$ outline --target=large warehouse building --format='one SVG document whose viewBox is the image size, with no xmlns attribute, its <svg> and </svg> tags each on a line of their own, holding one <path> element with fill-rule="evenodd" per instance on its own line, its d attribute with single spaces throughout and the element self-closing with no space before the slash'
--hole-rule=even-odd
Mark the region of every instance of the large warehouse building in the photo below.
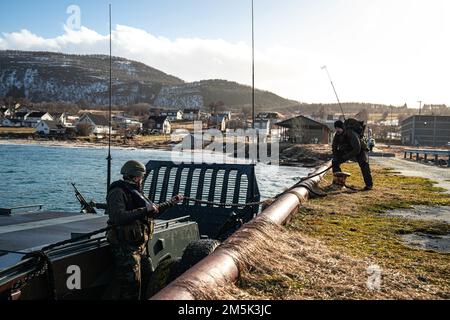
<svg viewBox="0 0 450 320">
<path fill-rule="evenodd" d="M 401 130 L 402 142 L 404 145 L 417 146 L 431 146 L 433 147 L 448 146 L 450 141 L 450 116 L 413 116 L 401 122 Z"/>
</svg>

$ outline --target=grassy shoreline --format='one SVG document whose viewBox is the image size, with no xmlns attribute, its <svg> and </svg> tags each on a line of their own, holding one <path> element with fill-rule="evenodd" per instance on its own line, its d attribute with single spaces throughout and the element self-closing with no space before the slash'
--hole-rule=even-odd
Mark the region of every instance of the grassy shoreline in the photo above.
<svg viewBox="0 0 450 320">
<path fill-rule="evenodd" d="M 236 285 L 226 288 L 219 297 L 234 299 L 342 299 L 450 299 L 450 254 L 414 249 L 404 245 L 399 239 L 400 235 L 416 232 L 424 232 L 437 235 L 450 234 L 450 225 L 443 222 L 414 220 L 386 215 L 389 210 L 401 208 L 408 208 L 414 205 L 443 206 L 450 206 L 450 195 L 446 194 L 431 181 L 423 178 L 404 177 L 392 170 L 378 166 L 372 166 L 376 189 L 370 192 L 355 192 L 350 190 L 331 194 L 325 198 L 312 199 L 301 208 L 288 225 L 277 230 L 279 236 L 266 243 L 264 248 L 253 257 L 253 263 L 249 264 Z M 369 266 L 378 266 L 382 271 L 381 290 L 370 290 L 367 286 Z M 364 185 L 357 164 L 348 164 L 342 168 L 353 175 L 347 183 L 360 187 Z M 327 175 L 323 187 L 330 183 L 331 176 Z"/>
</svg>

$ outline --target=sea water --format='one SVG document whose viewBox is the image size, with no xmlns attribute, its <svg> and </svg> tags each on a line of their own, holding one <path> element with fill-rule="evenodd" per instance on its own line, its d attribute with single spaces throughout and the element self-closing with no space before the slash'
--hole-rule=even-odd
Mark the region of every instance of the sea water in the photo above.
<svg viewBox="0 0 450 320">
<path fill-rule="evenodd" d="M 92 147 L 69 147 L 38 145 L 0 144 L 0 208 L 9 208 L 17 206 L 40 204 L 44 205 L 44 210 L 59 211 L 59 210 L 76 212 L 80 210 L 80 206 L 75 197 L 71 184 L 73 181 L 89 202 L 93 199 L 98 202 L 105 202 L 106 190 L 106 165 L 107 149 Z M 260 164 L 256 165 L 256 175 L 262 199 L 273 197 L 309 173 L 311 169 L 296 167 L 283 167 Z M 115 148 L 112 151 L 112 182 L 120 178 L 120 168 L 127 161 L 133 159 L 145 163 L 151 160 L 173 160 L 171 151 Z M 208 155 L 203 160 L 219 163 L 224 160 L 224 155 Z"/>
</svg>

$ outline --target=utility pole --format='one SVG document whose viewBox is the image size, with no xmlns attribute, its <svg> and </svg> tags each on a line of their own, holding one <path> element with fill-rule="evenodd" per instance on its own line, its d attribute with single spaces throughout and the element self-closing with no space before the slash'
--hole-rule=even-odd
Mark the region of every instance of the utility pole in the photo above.
<svg viewBox="0 0 450 320">
<path fill-rule="evenodd" d="M 419 105 L 420 103 L 419 108 L 419 117 L 421 115 L 422 107 L 422 101 L 418 101 Z"/>
<path fill-rule="evenodd" d="M 254 1 L 252 0 L 252 4 L 251 2 L 252 8 L 252 129 L 255 129 L 255 55 L 254 34 Z"/>
<path fill-rule="evenodd" d="M 392 136 L 393 132 L 392 134 L 393 120 L 393 107 L 391 104 L 390 109 L 390 114 L 391 122 L 390 129 L 391 127 L 390 138 L 392 144 L 393 137 Z"/>
</svg>

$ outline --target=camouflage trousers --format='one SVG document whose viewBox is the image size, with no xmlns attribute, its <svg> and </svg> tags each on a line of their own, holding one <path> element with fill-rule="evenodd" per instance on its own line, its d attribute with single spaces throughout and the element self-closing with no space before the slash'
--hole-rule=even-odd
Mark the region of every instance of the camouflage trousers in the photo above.
<svg viewBox="0 0 450 320">
<path fill-rule="evenodd" d="M 145 245 L 138 246 L 128 245 L 111 245 L 111 250 L 115 265 L 115 280 L 117 283 L 119 291 L 117 299 L 124 300 L 135 300 L 144 299 L 145 297 L 150 275 L 152 271 L 150 261 L 146 254 Z"/>
</svg>

